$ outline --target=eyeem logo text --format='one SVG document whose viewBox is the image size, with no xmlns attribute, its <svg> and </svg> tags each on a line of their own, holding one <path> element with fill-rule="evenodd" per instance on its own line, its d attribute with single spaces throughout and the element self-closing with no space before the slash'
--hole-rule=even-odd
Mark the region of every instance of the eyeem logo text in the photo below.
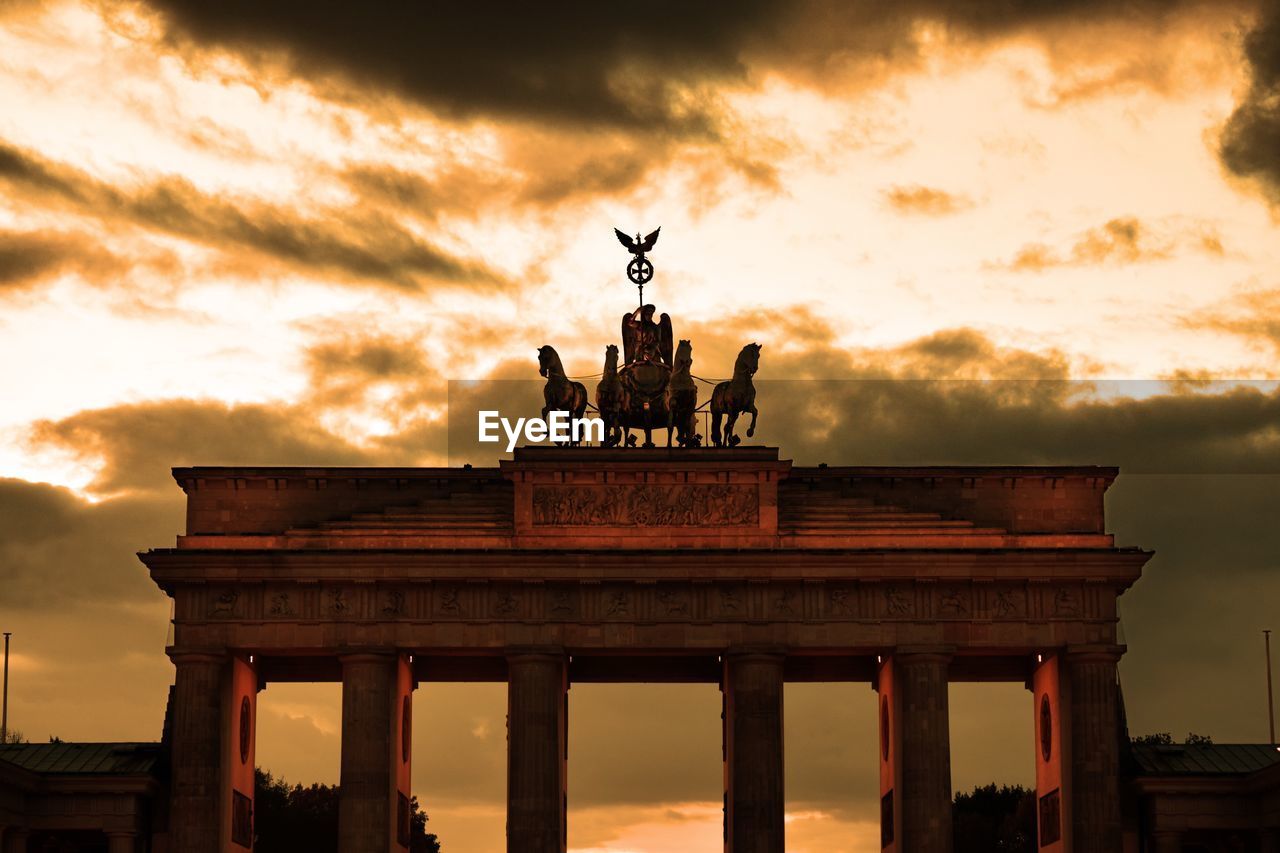
<svg viewBox="0 0 1280 853">
<path fill-rule="evenodd" d="M 600 418 L 571 418 L 567 411 L 552 411 L 549 418 L 517 418 L 514 423 L 494 410 L 481 410 L 478 414 L 478 441 L 482 443 L 498 443 L 501 439 L 499 429 L 505 434 L 507 441 L 506 452 L 512 452 L 522 435 L 528 442 L 534 443 L 549 440 L 555 443 L 579 443 L 585 441 L 603 443 L 605 430 L 604 421 Z"/>
</svg>

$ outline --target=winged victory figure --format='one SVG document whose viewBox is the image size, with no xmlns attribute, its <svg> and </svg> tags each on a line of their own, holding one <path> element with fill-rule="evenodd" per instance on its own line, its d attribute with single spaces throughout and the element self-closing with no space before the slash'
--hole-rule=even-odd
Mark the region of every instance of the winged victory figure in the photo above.
<svg viewBox="0 0 1280 853">
<path fill-rule="evenodd" d="M 653 321 L 655 306 L 646 304 L 622 317 L 622 330 L 625 364 L 629 365 L 644 362 L 655 362 L 671 367 L 672 363 L 673 337 L 671 320 L 668 314 L 662 313 L 658 322 Z"/>
</svg>

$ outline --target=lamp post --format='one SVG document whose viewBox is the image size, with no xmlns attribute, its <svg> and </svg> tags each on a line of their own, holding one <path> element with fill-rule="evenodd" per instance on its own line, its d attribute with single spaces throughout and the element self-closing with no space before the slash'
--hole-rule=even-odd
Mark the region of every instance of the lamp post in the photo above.
<svg viewBox="0 0 1280 853">
<path fill-rule="evenodd" d="M 1267 680 L 1268 704 L 1268 714 L 1270 738 L 1270 742 L 1273 747 L 1276 745 L 1274 708 L 1270 648 L 1270 629 L 1263 629 L 1266 654 Z"/>
<path fill-rule="evenodd" d="M 11 632 L 4 632 L 3 692 L 2 707 L 0 711 L 0 745 L 6 744 L 8 740 L 7 720 L 9 660 L 9 653 Z"/>
</svg>

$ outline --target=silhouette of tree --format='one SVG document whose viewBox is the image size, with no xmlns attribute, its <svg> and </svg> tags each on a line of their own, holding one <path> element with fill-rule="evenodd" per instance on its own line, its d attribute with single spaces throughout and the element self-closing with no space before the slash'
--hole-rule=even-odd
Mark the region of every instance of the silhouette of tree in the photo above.
<svg viewBox="0 0 1280 853">
<path fill-rule="evenodd" d="M 957 792 L 953 805 L 954 853 L 1036 853 L 1035 791 L 1018 786 L 976 786 L 971 793 Z"/>
<path fill-rule="evenodd" d="M 1165 745 L 1172 745 L 1174 742 L 1171 734 L 1167 732 L 1154 733 L 1138 736 L 1131 738 L 1132 743 L 1139 745 L 1152 745 L 1156 746 Z"/>
<path fill-rule="evenodd" d="M 338 805 L 339 787 L 315 784 L 305 788 L 299 784 L 291 786 L 282 778 L 277 778 L 259 768 L 255 772 L 256 791 L 255 806 L 255 850 L 259 853 L 337 853 Z M 415 797 L 411 801 L 410 853 L 442 853 L 437 836 L 426 832 L 428 818 Z"/>
</svg>

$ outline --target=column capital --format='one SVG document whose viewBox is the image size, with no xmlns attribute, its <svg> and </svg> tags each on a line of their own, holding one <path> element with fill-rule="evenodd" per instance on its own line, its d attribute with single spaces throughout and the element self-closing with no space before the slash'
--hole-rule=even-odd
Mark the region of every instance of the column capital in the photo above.
<svg viewBox="0 0 1280 853">
<path fill-rule="evenodd" d="M 369 649 L 347 649 L 340 651 L 337 657 L 341 664 L 376 663 L 388 664 L 394 662 L 397 657 L 395 650 L 379 648 L 371 648 Z"/>
<path fill-rule="evenodd" d="M 1085 663 L 1089 662 L 1106 663 L 1117 663 L 1128 648 L 1123 645 L 1094 644 L 1090 645 L 1070 645 L 1061 650 L 1064 660 L 1070 663 Z"/>
<path fill-rule="evenodd" d="M 783 662 L 787 655 L 787 649 L 781 646 L 757 645 L 732 646 L 721 655 L 724 660 L 739 662 L 749 660 L 757 660 L 763 662 Z"/>
<path fill-rule="evenodd" d="M 899 664 L 926 663 L 951 663 L 956 650 L 954 646 L 942 645 L 919 645 L 917 646 L 901 646 L 891 649 L 888 654 L 894 658 Z"/>
<path fill-rule="evenodd" d="M 209 648 L 201 649 L 179 649 L 171 648 L 166 651 L 173 664 L 193 664 L 204 663 L 219 664 L 227 662 L 231 656 L 226 649 Z"/>
<path fill-rule="evenodd" d="M 514 646 L 505 648 L 504 653 L 508 663 L 515 662 L 527 662 L 544 661 L 567 662 L 568 656 L 563 647 L 553 646 Z"/>
</svg>

